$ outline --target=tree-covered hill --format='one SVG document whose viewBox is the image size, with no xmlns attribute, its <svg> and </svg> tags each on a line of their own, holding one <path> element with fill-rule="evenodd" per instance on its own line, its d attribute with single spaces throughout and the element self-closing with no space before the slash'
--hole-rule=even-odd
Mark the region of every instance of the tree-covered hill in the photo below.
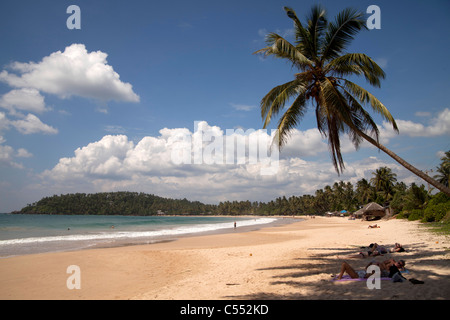
<svg viewBox="0 0 450 320">
<path fill-rule="evenodd" d="M 150 194 L 131 192 L 107 192 L 90 194 L 80 193 L 61 195 L 55 195 L 50 197 L 46 197 L 32 204 L 28 205 L 19 211 L 13 213 L 30 214 L 67 214 L 90 215 L 156 215 L 159 211 L 168 214 L 202 214 L 210 212 L 213 206 L 204 204 L 197 201 L 189 201 L 185 199 L 169 199 Z"/>
</svg>

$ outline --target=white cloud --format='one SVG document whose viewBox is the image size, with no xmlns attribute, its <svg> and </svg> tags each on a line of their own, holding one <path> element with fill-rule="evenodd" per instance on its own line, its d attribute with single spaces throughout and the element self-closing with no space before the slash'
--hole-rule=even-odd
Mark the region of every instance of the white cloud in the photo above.
<svg viewBox="0 0 450 320">
<path fill-rule="evenodd" d="M 446 108 L 439 113 L 436 117 L 431 119 L 428 125 L 424 125 L 420 123 L 416 123 L 408 120 L 396 120 L 399 130 L 400 135 L 404 136 L 417 137 L 433 137 L 443 135 L 450 135 L 450 108 Z M 388 122 L 383 122 L 382 129 L 380 127 L 381 137 L 388 139 L 398 135 L 392 130 L 392 126 Z"/>
<path fill-rule="evenodd" d="M 54 134 L 58 133 L 58 130 L 48 125 L 43 123 L 38 117 L 32 114 L 28 114 L 24 119 L 19 120 L 9 121 L 11 125 L 15 127 L 17 130 L 23 134 L 30 134 L 39 133 L 50 134 Z"/>
<path fill-rule="evenodd" d="M 18 62 L 11 63 L 9 67 L 14 73 L 3 70 L 0 74 L 0 80 L 15 88 L 0 97 L 0 107 L 9 111 L 9 115 L 16 119 L 11 120 L 6 117 L 5 113 L 0 112 L 0 130 L 6 130 L 13 127 L 23 134 L 32 134 L 36 133 L 53 134 L 59 133 L 57 129 L 42 122 L 36 115 L 50 110 L 45 105 L 44 97 L 41 92 L 57 95 L 61 98 L 67 98 L 75 95 L 98 100 L 102 102 L 110 100 L 134 102 L 139 102 L 139 96 L 133 92 L 131 84 L 122 82 L 119 76 L 107 62 L 107 54 L 100 51 L 88 52 L 83 44 L 71 44 L 63 52 L 57 51 L 45 57 L 39 62 L 30 62 L 26 63 Z M 97 108 L 99 112 L 108 113 L 105 106 Z"/>
<path fill-rule="evenodd" d="M 122 134 L 126 132 L 126 129 L 123 127 L 119 125 L 106 125 L 104 128 L 105 131 L 109 133 Z"/>
<path fill-rule="evenodd" d="M 235 110 L 242 111 L 250 111 L 256 109 L 257 107 L 253 105 L 237 104 L 231 103 L 231 105 Z"/>
<path fill-rule="evenodd" d="M 13 87 L 33 89 L 56 95 L 62 98 L 67 98 L 74 95 L 103 101 L 114 100 L 118 101 L 139 102 L 139 96 L 133 92 L 131 84 L 122 82 L 118 73 L 115 72 L 111 66 L 107 64 L 107 54 L 101 51 L 88 52 L 83 44 L 73 44 L 65 48 L 64 52 L 58 51 L 53 53 L 43 58 L 39 63 L 31 62 L 27 63 L 15 62 L 10 65 L 10 68 L 19 74 L 10 73 L 5 70 L 0 73 L 0 80 L 8 84 Z"/>
<path fill-rule="evenodd" d="M 315 156 L 323 152 L 328 152 L 328 147 L 321 134 L 318 129 L 314 128 L 315 129 L 309 129 L 305 131 L 301 131 L 296 129 L 293 129 L 286 144 L 282 149 L 281 156 L 286 157 L 293 157 L 291 156 L 300 157 Z"/>
<path fill-rule="evenodd" d="M 43 133 L 46 134 L 54 134 L 58 133 L 58 130 L 49 125 L 45 124 L 36 116 L 32 114 L 28 114 L 25 116 L 20 113 L 17 113 L 16 116 L 21 117 L 17 120 L 11 120 L 6 117 L 5 113 L 0 112 L 0 132 L 10 129 L 11 126 L 17 129 L 20 133 L 25 134 Z"/>
<path fill-rule="evenodd" d="M 121 190 L 140 191 L 176 198 L 188 198 L 210 203 L 226 200 L 242 200 L 246 199 L 268 201 L 282 195 L 314 193 L 318 189 L 339 180 L 355 182 L 362 178 L 370 179 L 373 171 L 381 166 L 390 166 L 402 179 L 412 176 L 399 165 L 386 162 L 373 157 L 346 164 L 346 169 L 342 175 L 338 176 L 328 156 L 321 160 L 310 161 L 301 158 L 305 155 L 317 155 L 322 152 L 326 155 L 328 150 L 318 133 L 312 130 L 294 132 L 292 144 L 288 149 L 290 155 L 279 160 L 276 175 L 261 175 L 261 168 L 264 164 L 260 162 L 252 163 L 247 149 L 244 163 L 238 164 L 241 158 L 235 157 L 233 164 L 218 162 L 210 164 L 200 163 L 195 165 L 193 156 L 200 146 L 190 143 L 203 133 L 203 156 L 207 146 L 215 142 L 207 134 L 214 134 L 220 141 L 220 137 L 235 139 L 236 143 L 248 144 L 250 137 L 270 137 L 264 130 L 250 131 L 237 130 L 231 135 L 224 135 L 224 130 L 218 127 L 209 125 L 205 122 L 199 122 L 198 126 L 201 130 L 190 131 L 186 128 L 162 129 L 157 137 L 147 136 L 135 144 L 124 135 L 108 135 L 97 141 L 77 149 L 72 157 L 62 158 L 55 167 L 41 174 L 42 183 L 50 193 L 51 188 L 58 188 L 56 192 L 72 192 L 81 187 L 86 192 L 93 192 Z M 172 158 L 179 144 L 191 146 L 190 163 L 175 163 Z M 224 150 L 218 147 L 214 149 L 221 154 Z M 225 157 L 236 156 L 233 149 L 233 155 L 226 153 Z"/>
<path fill-rule="evenodd" d="M 75 156 L 71 158 L 64 158 L 60 159 L 58 164 L 51 170 L 55 180 L 64 180 L 76 178 L 92 178 L 98 176 L 110 177 L 115 176 L 119 176 L 122 170 L 121 164 L 127 153 L 133 146 L 133 142 L 129 141 L 127 137 L 123 135 L 119 135 L 115 136 L 107 135 L 99 141 L 91 143 L 84 147 L 75 150 Z"/>
<path fill-rule="evenodd" d="M 4 131 L 5 130 L 9 129 L 9 121 L 6 116 L 5 113 L 1 112 L 0 113 L 0 132 Z M 2 142 L 0 139 L 0 143 Z"/>
<path fill-rule="evenodd" d="M 32 157 L 32 154 L 25 149 L 20 147 L 17 151 L 12 147 L 8 145 L 3 145 L 6 141 L 1 135 L 0 138 L 0 165 L 3 166 L 22 169 L 23 165 L 19 163 L 15 162 L 15 157 L 24 158 Z"/>
<path fill-rule="evenodd" d="M 0 99 L 0 107 L 7 109 L 12 113 L 16 113 L 16 110 L 26 111 L 38 113 L 41 113 L 47 110 L 45 106 L 44 97 L 40 94 L 38 90 L 34 89 L 26 88 L 21 89 L 13 90 L 3 95 Z"/>
<path fill-rule="evenodd" d="M 23 166 L 13 161 L 14 154 L 14 150 L 11 146 L 5 145 L 0 145 L 0 164 L 6 166 L 11 167 L 20 168 Z"/>
<path fill-rule="evenodd" d="M 33 155 L 25 149 L 23 148 L 19 148 L 16 153 L 16 155 L 17 157 L 26 158 L 32 157 Z"/>
</svg>

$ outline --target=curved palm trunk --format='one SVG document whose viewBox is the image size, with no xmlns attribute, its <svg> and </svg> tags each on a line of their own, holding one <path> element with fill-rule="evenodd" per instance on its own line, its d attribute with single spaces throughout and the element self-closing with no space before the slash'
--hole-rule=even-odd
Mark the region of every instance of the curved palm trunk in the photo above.
<svg viewBox="0 0 450 320">
<path fill-rule="evenodd" d="M 400 164 L 410 171 L 424 180 L 449 196 L 450 196 L 450 188 L 446 186 L 435 180 L 420 170 L 416 168 L 400 157 L 389 149 L 361 131 L 358 132 L 362 137 L 375 146 L 383 151 L 390 156 Z"/>
</svg>

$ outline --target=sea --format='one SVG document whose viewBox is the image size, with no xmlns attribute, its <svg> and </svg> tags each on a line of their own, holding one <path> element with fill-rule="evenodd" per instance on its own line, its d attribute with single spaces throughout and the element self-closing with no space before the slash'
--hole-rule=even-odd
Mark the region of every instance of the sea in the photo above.
<svg viewBox="0 0 450 320">
<path fill-rule="evenodd" d="M 279 219 L 272 217 L 231 217 L 227 216 L 221 217 L 213 216 L 141 216 L 99 215 L 56 215 L 16 214 L 0 213 L 0 258 L 29 254 L 78 250 L 90 248 L 122 246 L 140 244 L 150 244 L 165 241 L 172 241 L 184 236 L 200 235 L 211 233 L 237 232 L 257 229 L 264 226 L 277 225 L 277 222 L 289 223 L 288 219 Z"/>
</svg>

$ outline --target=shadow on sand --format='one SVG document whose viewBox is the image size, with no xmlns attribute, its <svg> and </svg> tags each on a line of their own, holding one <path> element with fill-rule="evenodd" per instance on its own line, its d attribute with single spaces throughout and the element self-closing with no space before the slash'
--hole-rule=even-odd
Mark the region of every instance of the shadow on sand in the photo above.
<svg viewBox="0 0 450 320">
<path fill-rule="evenodd" d="M 358 300 L 377 299 L 400 300 L 450 300 L 450 278 L 448 271 L 450 264 L 448 249 L 426 249 L 425 243 L 415 243 L 411 245 L 412 250 L 401 253 L 391 253 L 377 257 L 376 261 L 381 261 L 392 258 L 398 261 L 402 259 L 406 261 L 408 272 L 403 274 L 407 281 L 402 282 L 382 281 L 380 289 L 369 289 L 364 281 L 332 281 L 332 275 L 338 274 L 343 260 L 336 257 L 357 253 L 360 248 L 311 248 L 307 250 L 312 253 L 306 258 L 299 258 L 293 259 L 291 265 L 276 266 L 269 268 L 256 269 L 255 272 L 267 270 L 274 270 L 276 274 L 269 284 L 280 287 L 275 291 L 284 293 L 260 292 L 247 295 L 225 296 L 226 299 L 261 300 L 342 300 L 353 299 Z M 363 269 L 372 259 L 346 259 L 356 270 Z M 425 282 L 423 284 L 414 284 L 408 279 L 417 279 Z M 320 261 L 320 263 L 311 263 L 312 260 Z"/>
</svg>

